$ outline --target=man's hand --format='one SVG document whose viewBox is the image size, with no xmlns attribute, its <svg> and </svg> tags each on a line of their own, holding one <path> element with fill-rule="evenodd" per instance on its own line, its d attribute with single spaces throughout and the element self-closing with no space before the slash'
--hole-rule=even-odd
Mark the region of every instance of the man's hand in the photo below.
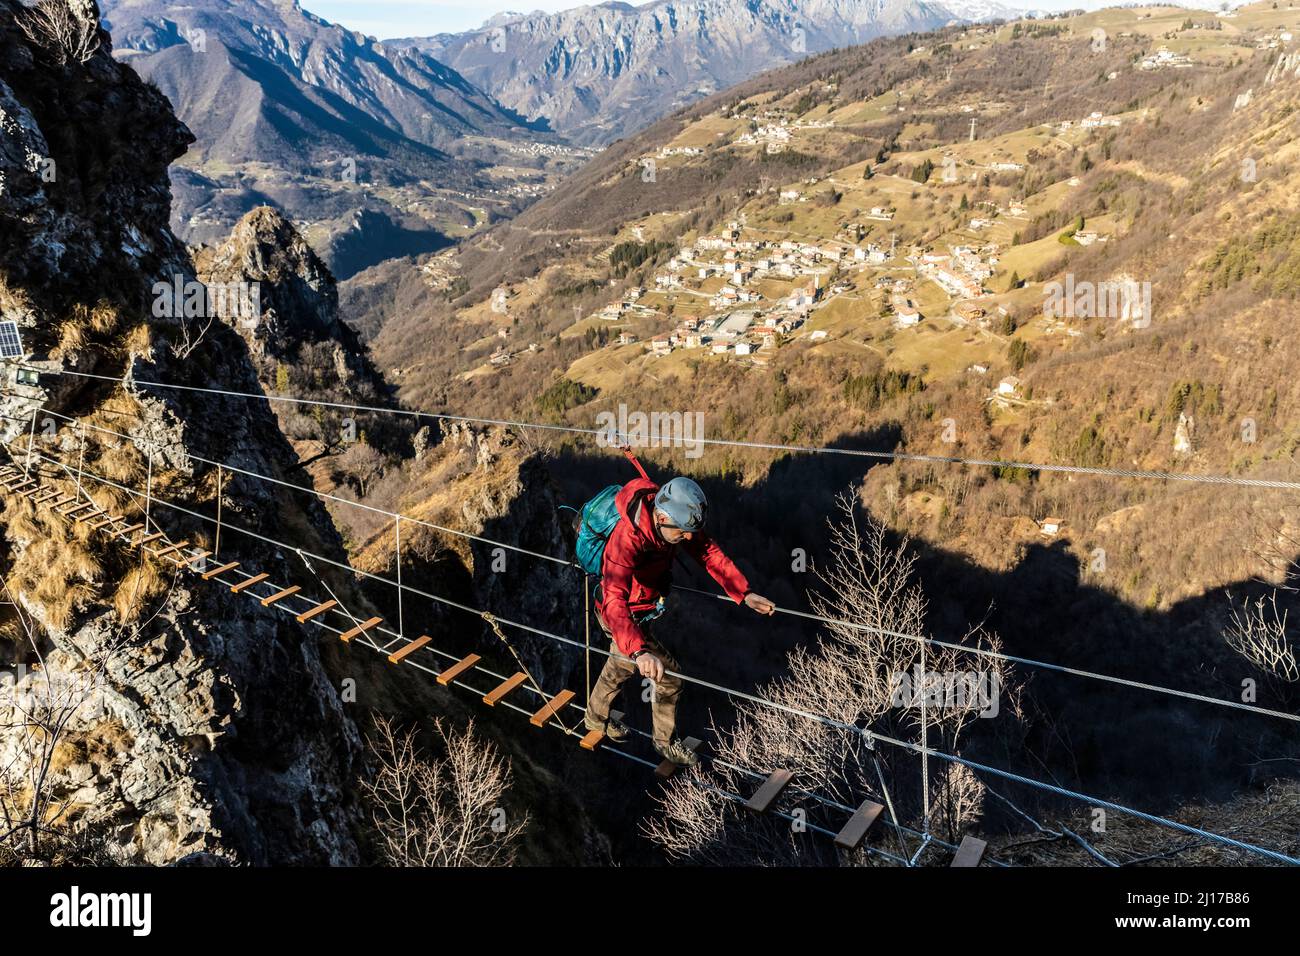
<svg viewBox="0 0 1300 956">
<path fill-rule="evenodd" d="M 664 664 L 654 655 L 649 652 L 638 655 L 635 662 L 641 675 L 657 683 L 664 677 Z"/>
<path fill-rule="evenodd" d="M 751 609 L 763 615 L 770 616 L 774 614 L 776 610 L 776 605 L 768 599 L 755 593 L 751 592 L 745 596 L 744 603 Z"/>
</svg>

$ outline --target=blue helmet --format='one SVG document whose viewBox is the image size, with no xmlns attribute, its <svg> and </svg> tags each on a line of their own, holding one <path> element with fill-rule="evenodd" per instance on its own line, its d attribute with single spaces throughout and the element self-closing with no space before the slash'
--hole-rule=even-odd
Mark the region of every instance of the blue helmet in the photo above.
<svg viewBox="0 0 1300 956">
<path fill-rule="evenodd" d="M 656 510 L 664 513 L 674 526 L 684 531 L 693 532 L 702 530 L 705 524 L 707 509 L 707 501 L 704 493 L 697 483 L 687 477 L 677 477 L 664 484 L 656 494 L 654 505 Z"/>
</svg>

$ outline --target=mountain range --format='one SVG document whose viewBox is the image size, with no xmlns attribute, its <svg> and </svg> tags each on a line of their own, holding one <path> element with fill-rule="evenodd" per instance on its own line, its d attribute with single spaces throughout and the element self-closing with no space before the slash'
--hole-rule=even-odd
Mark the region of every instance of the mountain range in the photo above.
<svg viewBox="0 0 1300 956">
<path fill-rule="evenodd" d="M 926 31 L 956 20 L 981 20 L 1013 16 L 1013 10 L 993 2 L 932 2 L 928 0 L 656 0 L 638 7 L 615 1 L 553 13 L 503 14 L 492 18 L 476 31 L 387 42 L 389 48 L 424 51 L 447 63 L 521 115 L 546 122 L 578 143 L 602 145 L 621 138 L 679 107 L 765 71 L 831 49 L 861 44 L 880 36 Z"/>
<path fill-rule="evenodd" d="M 197 141 L 172 171 L 174 231 L 191 245 L 221 241 L 240 218 L 259 205 L 274 205 L 290 216 L 341 279 L 387 259 L 429 253 L 515 215 L 610 142 L 636 131 L 673 109 L 771 68 L 831 48 L 861 43 L 881 35 L 926 30 L 956 19 L 982 19 L 1010 13 L 997 3 L 936 3 L 923 0 L 659 0 L 638 8 L 616 2 L 551 14 L 499 15 L 469 33 L 381 42 L 318 18 L 294 0 L 199 0 L 179 6 L 156 0 L 104 0 L 104 26 L 112 32 L 115 56 L 162 89 Z"/>
<path fill-rule="evenodd" d="M 115 56 L 161 88 L 197 139 L 171 177 L 178 201 L 173 227 L 189 243 L 223 239 L 235 221 L 251 209 L 269 201 L 297 219 L 336 271 L 345 276 L 371 263 L 369 257 L 417 253 L 438 248 L 482 222 L 513 214 L 546 186 L 553 167 L 562 170 L 584 157 L 535 124 L 527 123 L 454 70 L 419 50 L 391 48 L 314 16 L 290 0 L 197 0 L 180 7 L 151 0 L 106 0 L 103 14 L 115 40 Z"/>
</svg>

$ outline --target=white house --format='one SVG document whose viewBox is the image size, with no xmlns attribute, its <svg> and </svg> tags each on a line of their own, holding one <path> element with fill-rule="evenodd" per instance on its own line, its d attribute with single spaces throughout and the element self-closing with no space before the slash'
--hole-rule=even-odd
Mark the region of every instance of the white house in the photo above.
<svg viewBox="0 0 1300 956">
<path fill-rule="evenodd" d="M 911 327 L 918 324 L 921 317 L 919 311 L 913 306 L 909 305 L 900 306 L 896 311 L 896 322 L 899 327 Z"/>
</svg>

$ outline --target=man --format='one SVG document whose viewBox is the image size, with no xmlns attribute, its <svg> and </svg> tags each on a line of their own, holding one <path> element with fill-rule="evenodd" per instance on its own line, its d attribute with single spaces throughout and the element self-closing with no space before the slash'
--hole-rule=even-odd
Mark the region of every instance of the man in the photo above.
<svg viewBox="0 0 1300 956">
<path fill-rule="evenodd" d="M 744 575 L 704 531 L 707 503 L 702 489 L 689 478 L 677 477 L 660 487 L 644 476 L 627 483 L 614 497 L 619 519 L 609 537 L 601 563 L 600 589 L 596 601 L 597 620 L 614 646 L 591 694 L 585 724 L 589 730 L 602 730 L 610 741 L 618 742 L 628 737 L 628 727 L 610 717 L 610 707 L 622 684 L 635 673 L 654 682 L 652 708 L 654 748 L 665 759 L 688 767 L 698 762 L 697 756 L 673 736 L 681 679 L 666 672 L 681 670 L 677 662 L 649 633 L 649 621 L 662 613 L 664 595 L 671 585 L 671 564 L 679 547 L 702 565 L 733 600 L 769 617 L 776 611 L 774 603 L 751 591 Z"/>
</svg>

